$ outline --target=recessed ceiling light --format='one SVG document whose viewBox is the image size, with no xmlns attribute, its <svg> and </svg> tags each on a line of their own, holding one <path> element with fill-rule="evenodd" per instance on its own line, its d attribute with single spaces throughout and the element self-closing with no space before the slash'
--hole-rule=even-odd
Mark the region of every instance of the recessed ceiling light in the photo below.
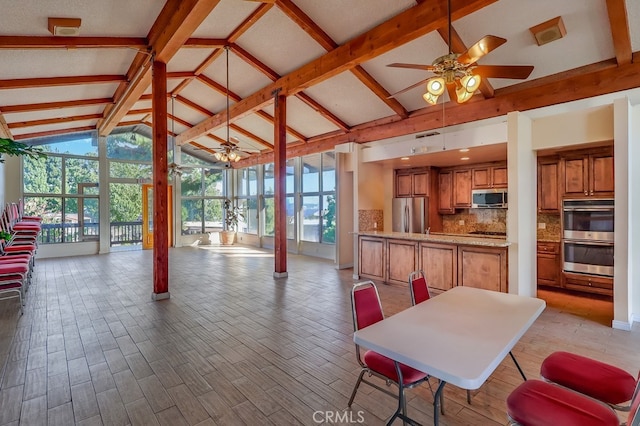
<svg viewBox="0 0 640 426">
<path fill-rule="evenodd" d="M 459 152 L 469 152 L 469 148 L 462 148 L 464 149 L 460 149 Z"/>
<path fill-rule="evenodd" d="M 400 158 L 402 161 L 406 161 L 410 159 L 409 157 L 402 157 Z"/>
<path fill-rule="evenodd" d="M 466 161 L 470 159 L 469 157 L 461 157 L 461 160 Z"/>
</svg>

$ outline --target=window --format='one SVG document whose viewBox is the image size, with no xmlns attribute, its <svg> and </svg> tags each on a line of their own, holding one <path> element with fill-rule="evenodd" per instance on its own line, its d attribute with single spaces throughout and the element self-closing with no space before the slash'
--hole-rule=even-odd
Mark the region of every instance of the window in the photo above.
<svg viewBox="0 0 640 426">
<path fill-rule="evenodd" d="M 285 174 L 285 178 L 286 196 L 285 200 L 286 218 L 286 233 L 288 239 L 296 239 L 295 188 L 295 159 L 291 159 L 286 161 Z M 275 190 L 274 167 L 274 163 L 269 163 L 264 166 L 264 197 L 265 221 L 263 230 L 263 234 L 267 236 L 275 236 L 275 201 L 274 196 Z"/>
<path fill-rule="evenodd" d="M 258 207 L 258 185 L 257 166 L 237 170 L 237 186 L 238 202 L 245 219 L 240 219 L 238 228 L 239 232 L 254 234 L 258 233 L 259 212 Z"/>
<path fill-rule="evenodd" d="M 302 233 L 301 240 L 305 241 L 335 244 L 336 211 L 335 196 L 335 155 L 332 151 L 327 153 L 317 154 L 302 157 Z"/>
<path fill-rule="evenodd" d="M 25 210 L 26 214 L 41 216 L 43 227 L 38 241 L 44 244 L 90 241 L 99 239 L 99 206 L 98 189 L 99 163 L 97 159 L 97 141 L 93 134 L 85 134 L 83 139 L 76 135 L 68 137 L 76 139 L 63 140 L 59 138 L 53 142 L 49 140 L 32 142 L 33 145 L 40 145 L 47 154 L 47 158 L 39 159 L 24 157 L 23 173 Z"/>
<path fill-rule="evenodd" d="M 181 207 L 182 231 L 183 235 L 204 233 L 223 230 L 224 175 L 223 170 L 200 166 L 194 166 L 188 165 L 184 170 L 180 178 L 181 184 Z M 188 154 L 182 153 L 183 160 L 190 160 Z M 194 159 L 189 164 L 198 163 Z"/>
</svg>

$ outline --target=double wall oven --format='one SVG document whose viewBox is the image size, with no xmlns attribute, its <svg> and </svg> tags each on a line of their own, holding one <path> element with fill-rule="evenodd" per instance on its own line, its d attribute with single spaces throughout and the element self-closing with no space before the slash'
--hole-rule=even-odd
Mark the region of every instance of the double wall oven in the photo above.
<svg viewBox="0 0 640 426">
<path fill-rule="evenodd" d="M 563 204 L 563 237 L 562 241 L 563 259 L 563 271 L 609 277 L 613 277 L 614 271 L 614 199 L 564 199 Z"/>
</svg>

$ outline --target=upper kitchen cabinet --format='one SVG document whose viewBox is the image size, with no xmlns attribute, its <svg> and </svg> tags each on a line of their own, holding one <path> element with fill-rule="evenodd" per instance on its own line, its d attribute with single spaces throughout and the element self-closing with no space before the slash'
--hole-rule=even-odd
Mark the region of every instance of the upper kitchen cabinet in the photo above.
<svg viewBox="0 0 640 426">
<path fill-rule="evenodd" d="M 416 169 L 412 169 L 396 170 L 395 183 L 396 193 L 396 197 L 424 197 L 429 195 L 429 168 L 418 168 Z"/>
<path fill-rule="evenodd" d="M 441 171 L 438 176 L 439 182 L 439 197 L 438 212 L 441 214 L 455 214 L 454 200 L 453 191 L 454 193 L 453 182 L 453 171 Z"/>
<path fill-rule="evenodd" d="M 614 193 L 614 168 L 613 147 L 605 148 L 577 151 L 563 157 L 561 161 L 561 169 L 563 177 L 562 181 L 563 197 L 568 198 L 603 197 L 613 197 Z"/>
<path fill-rule="evenodd" d="M 537 195 L 538 201 L 538 212 L 542 213 L 559 214 L 561 205 L 559 193 L 559 181 L 560 169 L 558 157 L 540 157 L 538 160 L 537 187 L 538 191 Z"/>
<path fill-rule="evenodd" d="M 492 166 L 476 167 L 472 169 L 472 189 L 502 188 L 506 188 L 508 183 L 507 178 L 507 168 L 506 164 L 501 164 Z"/>
<path fill-rule="evenodd" d="M 455 208 L 471 208 L 471 202 L 472 170 L 453 170 L 453 204 Z"/>
</svg>

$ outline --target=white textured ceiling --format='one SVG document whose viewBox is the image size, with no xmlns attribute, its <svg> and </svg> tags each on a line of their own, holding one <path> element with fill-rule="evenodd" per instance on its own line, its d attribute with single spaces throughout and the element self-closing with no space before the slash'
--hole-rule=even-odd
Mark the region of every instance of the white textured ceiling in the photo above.
<svg viewBox="0 0 640 426">
<path fill-rule="evenodd" d="M 616 53 L 605 0 L 501 0 L 453 22 L 453 26 L 464 44 L 469 46 L 485 35 L 491 34 L 506 38 L 508 42 L 481 58 L 480 64 L 511 65 L 533 65 L 534 69 L 528 81 L 613 59 Z M 82 120 L 51 124 L 40 121 L 105 112 L 106 104 L 81 106 L 83 101 L 100 98 L 113 98 L 123 89 L 119 83 L 105 83 L 53 86 L 46 85 L 30 88 L 5 88 L 18 80 L 80 76 L 127 75 L 137 52 L 130 48 L 86 48 L 26 49 L 4 48 L 0 45 L 0 120 L 6 121 L 14 136 L 44 132 L 57 132 L 96 124 L 98 120 Z M 244 99 L 271 85 L 274 77 L 251 61 L 252 57 L 277 74 L 285 77 L 327 53 L 327 49 L 286 13 L 286 2 L 277 0 L 271 5 L 241 0 L 221 0 L 191 35 L 196 38 L 225 40 L 231 37 L 229 90 Z M 30 36 L 49 37 L 46 17 L 75 17 L 83 19 L 79 37 L 146 37 L 165 4 L 164 0 L 90 0 L 20 1 L 0 0 L 0 36 Z M 386 95 L 376 94 L 349 70 L 305 87 L 301 96 L 310 98 L 316 105 L 311 106 L 294 95 L 287 99 L 287 126 L 307 139 L 319 139 L 343 130 L 326 116 L 331 114 L 350 128 L 378 120 L 382 122 L 398 120 L 398 114 L 386 102 Z M 216 46 L 182 47 L 167 63 L 168 72 L 202 73 L 186 79 L 170 79 L 167 84 L 169 92 L 181 87 L 179 95 L 185 102 L 176 101 L 174 112 L 179 119 L 194 125 L 226 109 L 226 96 L 206 83 L 210 80 L 223 88 L 227 85 L 225 52 L 203 69 L 199 67 L 216 50 Z M 416 5 L 416 0 L 292 0 L 295 5 L 336 43 L 341 45 Z M 386 67 L 391 62 L 430 64 L 435 58 L 448 52 L 447 44 L 436 31 L 382 53 L 360 64 L 385 92 L 393 93 L 430 76 L 429 72 Z M 568 31 L 564 38 L 543 46 L 537 46 L 528 28 L 560 15 Z M 250 114 L 232 121 L 247 132 L 273 143 L 273 124 L 262 117 Z M 640 51 L 640 0 L 611 0 L 625 2 L 632 50 Z M 397 97 L 407 116 L 421 112 L 427 107 L 421 97 L 424 88 L 418 87 Z M 23 105 L 76 100 L 80 104 L 57 109 L 43 109 L 25 112 L 4 112 L 3 108 Z M 522 80 L 492 78 L 488 81 L 495 90 L 519 84 Z M 131 109 L 151 109 L 151 86 L 142 91 L 146 98 L 135 103 Z M 243 21 L 263 8 L 267 11 L 241 33 L 235 33 Z M 239 137 L 246 148 L 264 149 L 251 138 L 232 129 L 231 135 Z M 129 114 L 120 121 L 152 120 L 145 114 Z M 213 148 L 218 146 L 214 139 L 204 136 L 194 140 Z M 179 134 L 189 126 L 169 122 Z M 211 132 L 225 139 L 227 131 L 222 127 Z M 268 104 L 261 109 L 269 115 L 274 115 L 273 104 Z M 289 132 L 287 142 L 296 141 L 298 137 Z M 33 127 L 20 127 L 22 122 L 35 122 Z"/>
</svg>

